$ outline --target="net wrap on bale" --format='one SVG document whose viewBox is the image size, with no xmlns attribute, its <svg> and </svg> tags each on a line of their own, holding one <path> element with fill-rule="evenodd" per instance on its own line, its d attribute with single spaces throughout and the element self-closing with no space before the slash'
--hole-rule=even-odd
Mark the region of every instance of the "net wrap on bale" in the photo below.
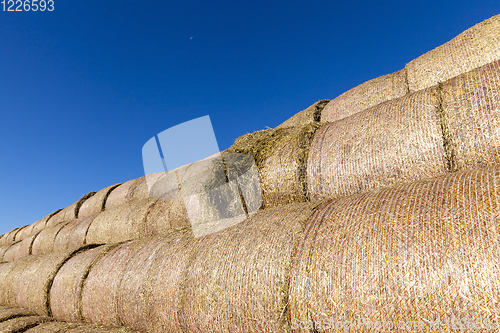
<svg viewBox="0 0 500 333">
<path fill-rule="evenodd" d="M 500 316 L 497 304 L 500 285 L 500 257 L 500 236 L 498 232 L 500 184 L 500 167 L 489 168 L 451 174 L 424 181 L 371 191 L 331 201 L 315 212 L 300 244 L 292 271 L 290 289 L 290 313 L 297 332 L 312 332 L 303 328 L 308 320 L 318 323 L 327 318 L 336 322 L 358 322 L 363 318 L 372 322 L 384 321 L 393 325 L 392 330 L 385 326 L 384 331 L 404 332 L 408 322 L 421 323 L 416 332 L 430 331 L 429 323 L 438 321 L 450 323 L 455 318 L 473 318 L 481 320 L 492 320 Z M 356 326 L 357 332 L 372 332 L 367 326 Z M 451 329 L 439 326 L 434 331 Z"/>
<path fill-rule="evenodd" d="M 448 42 L 434 49 L 415 59 L 406 65 L 406 69 L 408 73 L 408 80 L 410 91 L 416 91 L 430 87 L 466 72 L 500 59 L 500 15 L 497 15 L 474 26 L 463 32 Z"/>
<path fill-rule="evenodd" d="M 422 179 L 446 173 L 447 169 L 443 147 L 442 131 L 438 117 L 438 102 L 436 88 L 429 88 L 376 106 L 346 118 L 325 125 L 316 132 L 310 149 L 307 170 L 307 177 L 311 201 L 315 201 L 323 199 L 348 195 L 373 188 Z"/>
<path fill-rule="evenodd" d="M 182 284 L 178 314 L 180 325 L 188 331 L 213 332 L 283 332 L 289 330 L 287 314 L 288 283 L 290 267 L 297 243 L 307 220 L 314 207 L 312 203 L 302 203 L 262 211 L 242 223 L 198 239 L 194 246 L 192 262 L 186 269 Z"/>
<path fill-rule="evenodd" d="M 401 97 L 409 92 L 408 86 L 406 80 L 406 70 L 404 69 L 397 72 L 385 75 L 365 82 L 351 89 L 332 100 L 326 105 L 322 113 L 321 122 L 331 122 L 342 119 L 359 112 L 363 111 L 386 101 Z"/>
</svg>

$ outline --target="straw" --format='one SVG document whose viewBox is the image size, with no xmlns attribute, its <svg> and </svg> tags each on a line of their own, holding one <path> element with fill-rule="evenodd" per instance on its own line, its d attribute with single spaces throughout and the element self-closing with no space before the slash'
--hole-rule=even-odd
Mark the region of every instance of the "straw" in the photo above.
<svg viewBox="0 0 500 333">
<path fill-rule="evenodd" d="M 17 287 L 16 297 L 17 305 L 30 310 L 40 315 L 51 316 L 51 310 L 49 293 L 56 275 L 62 266 L 75 255 L 79 251 L 61 252 L 52 253 L 47 255 L 35 256 L 35 261 L 31 262 L 19 279 Z M 88 248 L 82 248 L 82 252 Z"/>
<path fill-rule="evenodd" d="M 32 316 L 28 316 L 26 317 L 19 317 L 8 320 L 0 323 L 0 332 L 5 333 L 14 333 L 23 332 L 29 329 L 38 325 L 46 322 L 53 321 L 53 319 L 48 317 Z"/>
<path fill-rule="evenodd" d="M 82 298 L 82 290 L 84 281 L 93 265 L 103 256 L 115 247 L 106 245 L 83 251 L 75 255 L 65 263 L 57 273 L 54 279 L 50 292 L 50 306 L 52 315 L 55 319 L 70 322 L 83 322 L 83 317 L 81 312 Z"/>
<path fill-rule="evenodd" d="M 83 317 L 86 322 L 103 324 L 121 325 L 117 310 L 117 297 L 119 285 L 127 264 L 141 248 L 146 242 L 143 240 L 127 242 L 121 245 L 106 254 L 92 266 L 84 283 L 81 299 L 82 305 L 82 313 Z"/>
<path fill-rule="evenodd" d="M 409 92 L 406 80 L 406 70 L 404 69 L 397 72 L 376 78 L 363 83 L 351 89 L 329 102 L 325 107 L 322 113 L 321 122 L 333 122 L 347 117 L 375 106 L 381 103 L 401 97 Z"/>
<path fill-rule="evenodd" d="M 309 320 L 316 323 L 327 319 L 335 322 L 384 321 L 397 327 L 401 323 L 418 323 L 417 332 L 431 331 L 428 325 L 437 321 L 450 323 L 455 318 L 471 318 L 498 322 L 500 310 L 496 305 L 500 283 L 499 265 L 500 237 L 498 230 L 500 171 L 497 167 L 451 174 L 424 181 L 375 190 L 335 200 L 319 209 L 313 217 L 298 248 L 290 282 L 290 305 L 291 321 L 296 327 Z M 373 332 L 375 328 L 360 324 L 355 332 Z M 406 329 L 389 329 L 385 326 L 384 331 L 402 332 Z M 445 329 L 439 325 L 433 331 Z"/>
<path fill-rule="evenodd" d="M 450 146 L 450 155 L 452 155 L 455 168 L 459 170 L 497 164 L 500 160 L 500 133 L 498 129 L 500 125 L 500 61 L 496 61 L 450 80 L 440 86 L 442 95 L 442 111 L 446 119 Z"/>
<path fill-rule="evenodd" d="M 399 183 L 419 180 L 446 173 L 447 167 L 443 145 L 442 131 L 438 117 L 438 102 L 436 88 L 430 88 L 379 105 L 344 119 L 323 126 L 315 135 L 310 149 L 307 168 L 307 177 L 310 197 L 312 201 L 349 195 L 374 188 L 393 185 Z"/>
<path fill-rule="evenodd" d="M 104 210 L 106 201 L 111 192 L 122 184 L 116 184 L 107 187 L 99 191 L 89 198 L 84 202 L 82 204 L 79 210 L 78 217 L 80 218 L 89 216 L 100 212 Z"/>
<path fill-rule="evenodd" d="M 32 254 L 38 255 L 43 254 L 47 254 L 53 252 L 54 248 L 54 242 L 57 235 L 63 227 L 71 221 L 66 221 L 46 228 L 38 234 L 38 236 L 34 239 L 32 247 Z"/>
<path fill-rule="evenodd" d="M 500 49 L 498 46 L 500 43 L 500 15 L 497 15 L 474 26 L 463 32 L 448 42 L 426 53 L 407 64 L 409 87 L 411 91 L 416 91 L 433 86 L 464 73 L 484 65 L 500 59 Z"/>
<path fill-rule="evenodd" d="M 187 331 L 213 332 L 286 332 L 290 330 L 287 312 L 289 271 L 295 248 L 304 228 L 305 224 L 315 205 L 308 203 L 303 203 L 261 211 L 246 221 L 217 233 L 198 239 L 193 246 L 195 256 L 184 274 L 178 308 L 181 314 L 179 318 L 181 326 Z M 168 307 L 176 306 L 175 302 Z"/>
<path fill-rule="evenodd" d="M 302 127 L 311 123 L 316 123 L 321 121 L 322 112 L 325 107 L 331 100 L 320 100 L 312 105 L 306 109 L 296 114 L 275 128 L 298 127 Z"/>
<path fill-rule="evenodd" d="M 91 223 L 86 236 L 86 244 L 111 244 L 139 238 L 144 236 L 145 223 L 148 210 L 154 204 L 156 200 L 152 198 L 142 199 L 143 200 L 134 201 L 124 205 L 107 209 L 96 217 Z"/>
</svg>

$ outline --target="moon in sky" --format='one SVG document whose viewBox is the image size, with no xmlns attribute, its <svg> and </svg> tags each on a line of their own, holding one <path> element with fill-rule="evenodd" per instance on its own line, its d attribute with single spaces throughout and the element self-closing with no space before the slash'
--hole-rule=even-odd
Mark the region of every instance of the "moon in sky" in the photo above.
<svg viewBox="0 0 500 333">
<path fill-rule="evenodd" d="M 194 37 L 190 37 L 190 40 L 194 39 L 192 38 Z"/>
</svg>

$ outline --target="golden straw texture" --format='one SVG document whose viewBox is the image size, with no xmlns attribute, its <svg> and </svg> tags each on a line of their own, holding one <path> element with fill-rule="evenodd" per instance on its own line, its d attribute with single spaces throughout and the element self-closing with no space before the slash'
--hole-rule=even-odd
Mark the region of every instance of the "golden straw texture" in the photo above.
<svg viewBox="0 0 500 333">
<path fill-rule="evenodd" d="M 351 89 L 332 100 L 326 105 L 322 113 L 321 122 L 331 122 L 342 119 L 389 100 L 401 97 L 409 92 L 406 80 L 406 70 L 404 69 L 397 72 L 376 78 L 363 83 Z"/>
<path fill-rule="evenodd" d="M 293 127 L 302 127 L 311 123 L 320 122 L 321 118 L 322 112 L 326 105 L 328 104 L 329 100 L 320 100 L 304 110 L 299 112 L 278 126 L 277 125 L 276 129 L 280 128 Z"/>
<path fill-rule="evenodd" d="M 97 215 L 90 225 L 86 237 L 86 244 L 106 244 L 117 243 L 142 237 L 144 237 L 145 222 L 148 210 L 154 204 L 156 200 L 151 198 L 133 201 L 128 204 L 111 208 L 104 211 Z"/>
<path fill-rule="evenodd" d="M 307 170 L 307 175 L 310 197 L 312 201 L 348 195 L 373 188 L 422 179 L 442 174 L 447 172 L 441 128 L 438 119 L 438 105 L 435 88 L 430 88 L 379 105 L 344 119 L 325 125 L 317 131 L 310 149 Z"/>
<path fill-rule="evenodd" d="M 50 316 L 51 314 L 49 293 L 55 277 L 57 273 L 64 263 L 70 259 L 76 252 L 57 252 L 46 255 L 34 256 L 36 260 L 30 263 L 19 279 L 16 296 L 16 302 L 18 306 L 31 310 L 39 315 Z"/>
<path fill-rule="evenodd" d="M 498 231 L 500 187 L 500 167 L 495 167 L 451 174 L 424 181 L 375 190 L 335 200 L 316 211 L 299 246 L 292 272 L 290 287 L 290 309 L 292 325 L 305 327 L 308 319 L 317 323 L 326 319 L 336 322 L 355 322 L 359 320 L 382 321 L 394 328 L 382 330 L 389 332 L 405 332 L 408 323 L 416 323 L 420 326 L 414 332 L 430 331 L 431 322 L 449 323 L 454 318 L 466 318 L 496 320 L 500 317 L 500 309 L 497 305 L 500 287 L 500 256 L 500 235 Z M 374 332 L 373 328 L 358 325 L 356 332 Z M 449 327 L 438 326 L 434 331 L 451 331 Z M 306 329 L 298 329 L 293 332 L 312 332 Z"/>
<path fill-rule="evenodd" d="M 82 297 L 82 314 L 85 321 L 91 323 L 102 324 L 121 325 L 117 310 L 117 298 L 118 290 L 122 276 L 128 263 L 146 242 L 142 240 L 140 241 L 133 241 L 122 244 L 107 253 L 98 261 L 92 266 L 83 286 Z"/>
<path fill-rule="evenodd" d="M 91 197 L 84 202 L 82 204 L 79 210 L 78 217 L 80 218 L 89 216 L 100 212 L 104 210 L 106 200 L 112 191 L 117 188 L 121 184 L 114 184 L 116 185 L 109 186 L 99 191 Z"/>
<path fill-rule="evenodd" d="M 66 262 L 57 273 L 54 279 L 50 292 L 50 306 L 52 315 L 55 319 L 70 322 L 83 322 L 82 309 L 82 290 L 84 282 L 92 266 L 104 255 L 111 250 L 114 246 L 104 245 L 78 253 Z"/>
<path fill-rule="evenodd" d="M 289 323 L 287 309 L 289 272 L 293 254 L 306 222 L 314 206 L 310 203 L 303 203 L 261 211 L 246 221 L 217 233 L 198 239 L 195 245 L 195 257 L 187 270 L 181 293 L 179 309 L 183 315 L 178 318 L 187 331 L 212 332 L 267 332 L 272 333 L 289 331 Z"/>
<path fill-rule="evenodd" d="M 484 65 L 500 59 L 500 15 L 497 15 L 474 26 L 463 32 L 448 42 L 430 51 L 410 62 L 406 66 L 410 91 L 417 91 L 437 84 Z"/>
<path fill-rule="evenodd" d="M 442 107 L 446 118 L 454 163 L 457 170 L 496 164 L 500 162 L 500 60 L 464 74 L 445 82 L 442 86 Z"/>
</svg>

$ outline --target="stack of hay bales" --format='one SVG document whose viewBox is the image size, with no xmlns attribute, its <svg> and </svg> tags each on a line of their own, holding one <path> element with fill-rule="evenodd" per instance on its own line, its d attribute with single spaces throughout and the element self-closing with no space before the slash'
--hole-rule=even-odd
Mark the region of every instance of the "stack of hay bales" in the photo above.
<svg viewBox="0 0 500 333">
<path fill-rule="evenodd" d="M 430 322 L 441 321 L 434 331 L 447 330 L 440 324 L 466 319 L 495 321 L 500 315 L 500 311 L 496 304 L 500 287 L 500 236 L 498 232 L 500 184 L 500 167 L 494 167 L 456 173 L 424 181 L 375 190 L 331 201 L 316 211 L 300 244 L 293 267 L 290 288 L 290 311 L 294 325 L 306 327 L 308 321 L 319 323 L 326 319 L 335 321 L 339 325 L 366 319 L 372 323 L 385 321 L 394 328 L 384 327 L 384 331 L 404 331 L 412 322 L 420 325 L 415 331 L 430 331 Z M 375 330 L 359 325 L 357 331 L 366 332 Z"/>
<path fill-rule="evenodd" d="M 329 103 L 321 100 L 274 129 L 247 134 L 222 154 L 163 174 L 153 174 L 92 192 L 70 206 L 28 226 L 11 230 L 0 238 L 0 307 L 0 332 L 129 332 L 133 329 L 144 332 L 317 332 L 332 330 L 370 331 L 447 330 L 454 319 L 492 320 L 500 317 L 498 305 L 500 236 L 497 231 L 500 213 L 499 118 L 500 63 L 498 51 L 500 24 L 499 15 L 472 28 L 445 45 L 408 64 L 404 70 L 368 82 L 349 91 Z M 252 197 L 257 188 L 262 193 L 262 203 Z M 467 58 L 470 50 L 480 50 L 478 57 Z M 215 218 L 226 222 L 220 226 L 211 224 Z M 469 50 L 457 49 L 468 42 Z"/>
<path fill-rule="evenodd" d="M 401 97 L 408 93 L 425 89 L 436 85 L 459 75 L 500 59 L 500 14 L 476 25 L 465 31 L 450 41 L 419 57 L 407 64 L 405 68 L 395 73 L 382 76 L 364 83 L 348 91 L 334 99 L 323 110 L 321 122 L 332 122 L 349 116 L 389 100 Z"/>
<path fill-rule="evenodd" d="M 255 159 L 259 177 L 262 194 L 262 209 L 300 202 L 308 201 L 308 193 L 305 174 L 308 152 L 313 136 L 321 124 L 317 123 L 311 123 L 301 127 L 290 127 L 264 130 L 248 134 L 237 139 L 234 144 L 228 149 L 226 153 L 238 153 L 250 155 Z"/>
<path fill-rule="evenodd" d="M 309 156 L 307 173 L 310 195 L 313 200 L 318 200 L 352 194 L 372 188 L 423 179 L 454 171 L 497 164 L 500 160 L 499 156 L 500 146 L 500 60 L 499 60 L 451 79 L 443 83 L 378 105 L 348 117 L 325 125 L 316 134 L 311 145 Z"/>
<path fill-rule="evenodd" d="M 385 75 L 363 83 L 349 90 L 338 97 L 330 101 L 323 110 L 321 121 L 326 122 L 332 122 L 349 116 L 386 101 L 401 97 L 409 92 L 405 68 L 395 73 Z"/>
</svg>

